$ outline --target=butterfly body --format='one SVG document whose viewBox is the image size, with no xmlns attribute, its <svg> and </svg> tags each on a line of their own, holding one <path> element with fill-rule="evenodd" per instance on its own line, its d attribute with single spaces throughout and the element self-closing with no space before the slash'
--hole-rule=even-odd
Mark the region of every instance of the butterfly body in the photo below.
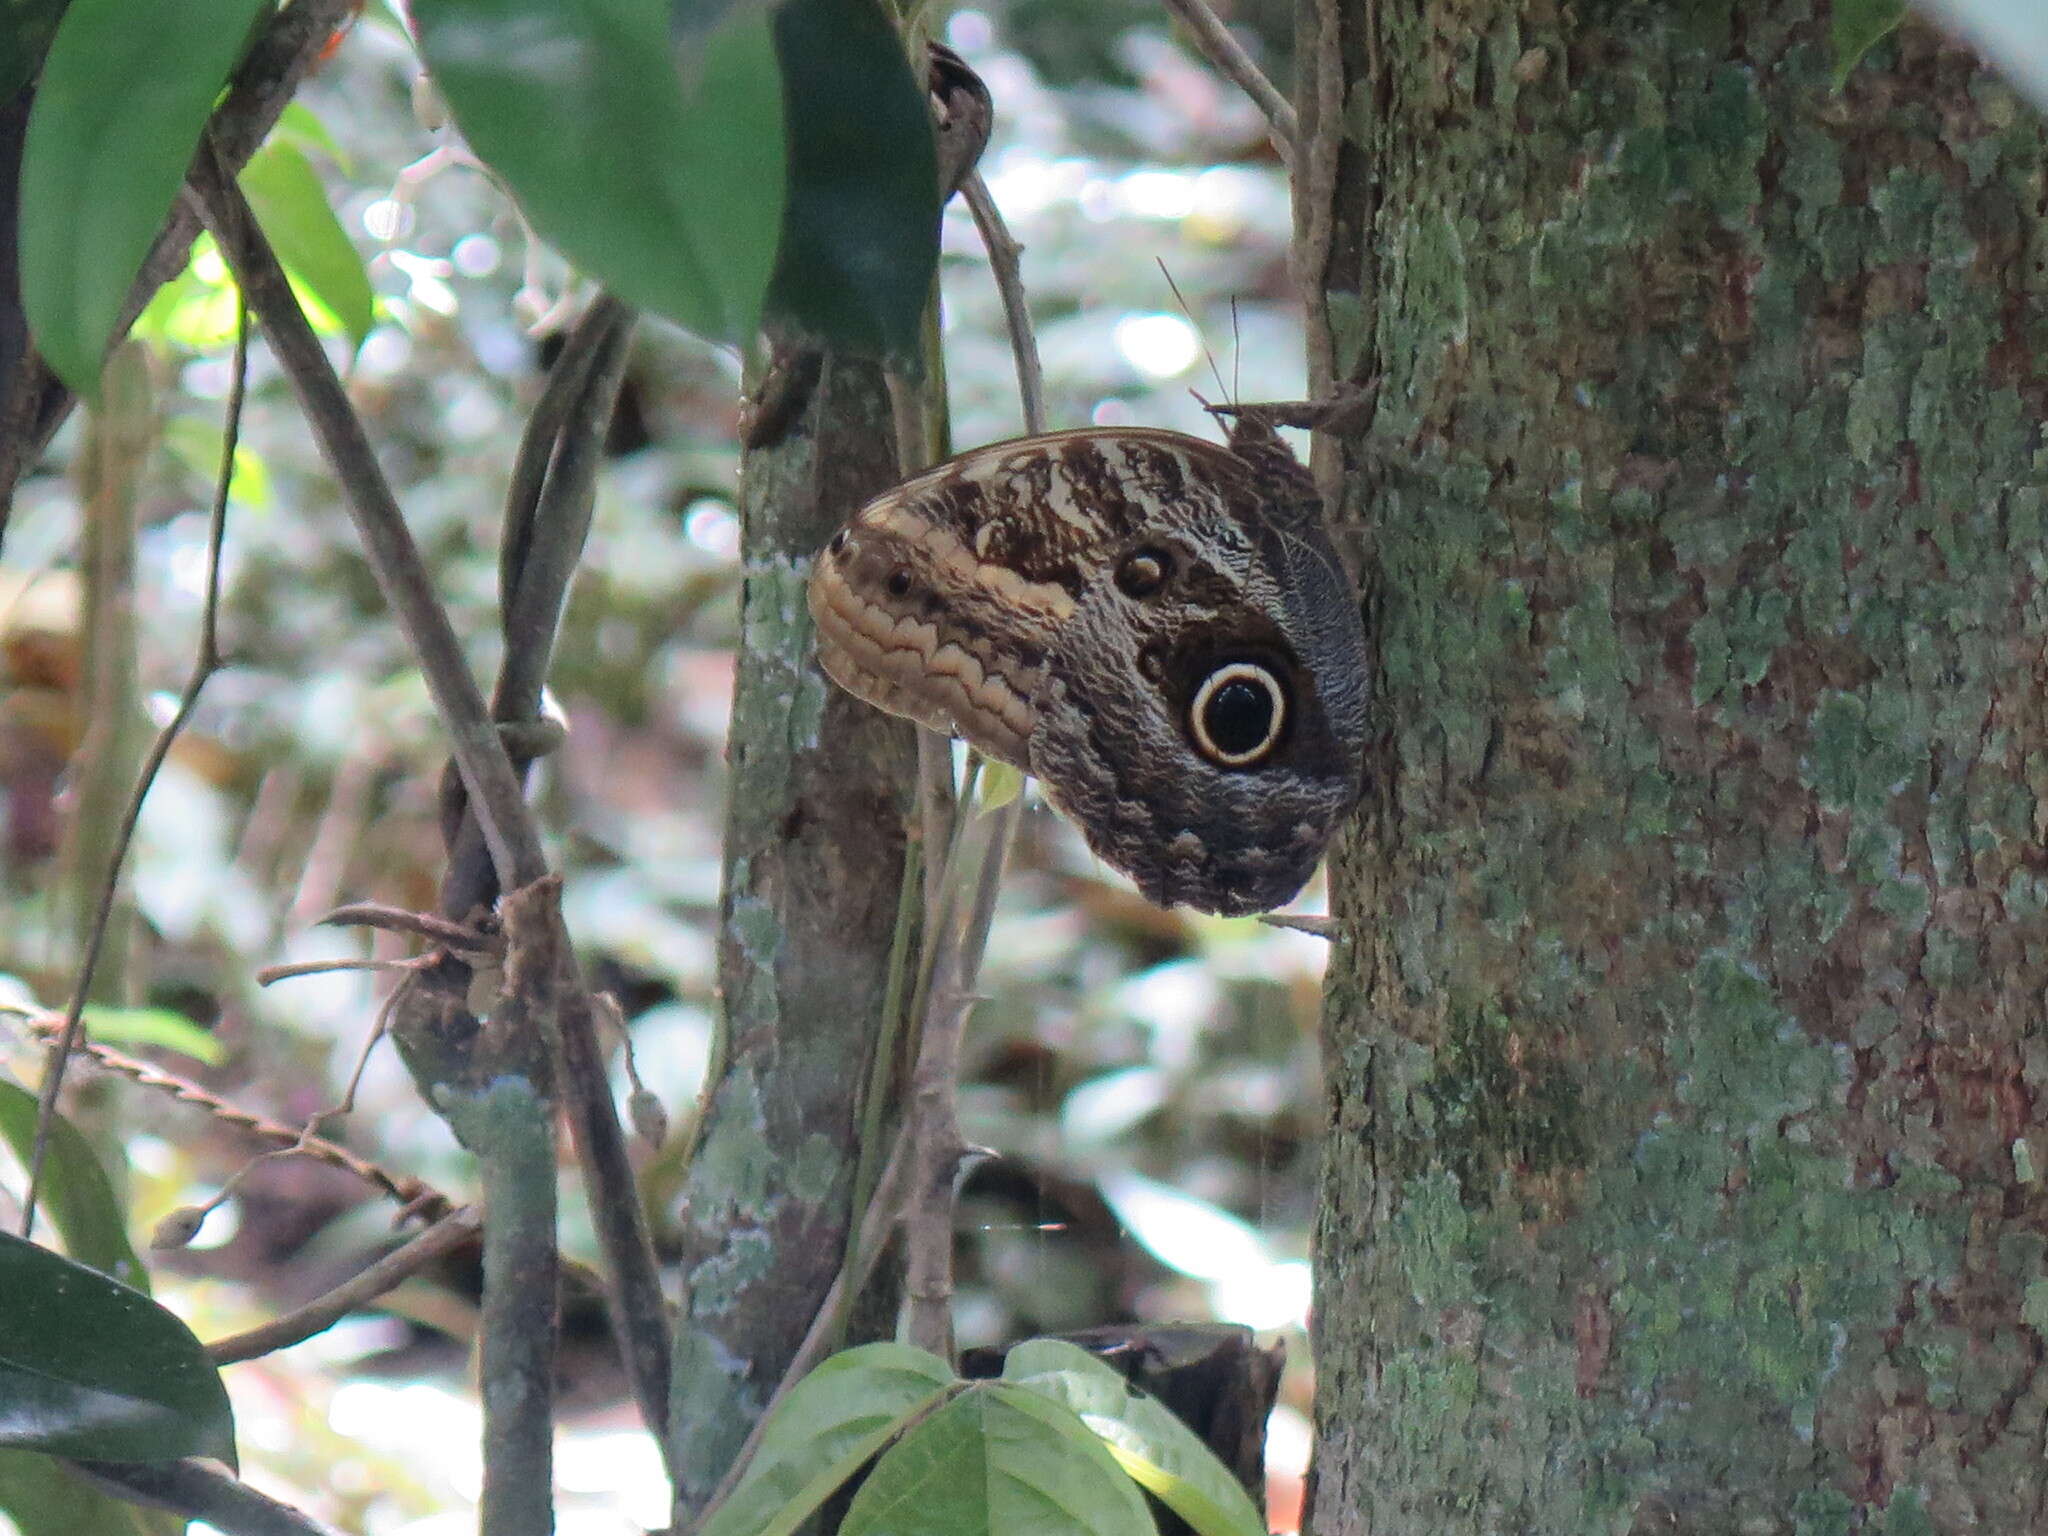
<svg viewBox="0 0 2048 1536">
<path fill-rule="evenodd" d="M 1039 778 L 1050 801 L 1080 826 L 1093 849 L 1155 901 L 1235 914 L 1277 906 L 1298 892 L 1357 793 L 1367 726 L 1369 675 L 1357 600 L 1326 533 L 1312 481 L 1270 427 L 1247 411 L 1227 447 L 1177 433 L 1143 428 L 1086 428 L 993 444 L 952 459 L 869 502 L 820 553 L 808 593 L 825 671 L 858 697 L 952 735 Z"/>
</svg>

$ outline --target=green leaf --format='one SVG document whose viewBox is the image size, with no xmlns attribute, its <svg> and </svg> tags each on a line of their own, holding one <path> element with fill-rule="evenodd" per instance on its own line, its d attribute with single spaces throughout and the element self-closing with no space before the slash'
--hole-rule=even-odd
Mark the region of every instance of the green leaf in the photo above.
<svg viewBox="0 0 2048 1536">
<path fill-rule="evenodd" d="M 985 761 L 979 780 L 978 809 L 984 814 L 997 809 L 1015 799 L 1022 791 L 1024 776 L 1022 771 L 1009 764 L 991 759 Z"/>
<path fill-rule="evenodd" d="M 877 0 L 789 0 L 775 14 L 775 42 L 789 107 L 789 188 L 780 249 L 768 300 L 771 319 L 850 351 L 904 358 L 916 357 L 938 258 L 940 215 L 935 146 L 929 109 L 904 52 L 903 43 Z"/>
<path fill-rule="evenodd" d="M 233 343 L 237 322 L 237 289 L 210 236 L 202 233 L 195 241 L 185 269 L 161 286 L 137 319 L 130 333 L 143 340 L 182 346 L 195 351 L 216 351 Z"/>
<path fill-rule="evenodd" d="M 857 1347 L 828 1359 L 796 1385 L 770 1418 L 757 1453 L 739 1485 L 698 1536 L 787 1536 L 870 1457 L 955 1385 L 955 1376 L 945 1362 L 923 1351 L 890 1342 Z"/>
<path fill-rule="evenodd" d="M 123 1212 L 104 1169 L 81 1133 L 60 1115 L 54 1121 L 48 1147 L 39 1199 L 73 1258 L 146 1294 L 149 1288 L 147 1273 L 130 1246 Z M 24 1169 L 31 1163 L 38 1106 L 37 1097 L 15 1083 L 0 1081 L 0 1131 Z"/>
<path fill-rule="evenodd" d="M 175 460 L 202 483 L 210 485 L 217 480 L 224 433 L 218 418 L 182 415 L 169 418 L 162 423 L 162 444 Z M 266 464 L 261 455 L 244 442 L 237 443 L 229 496 L 238 510 L 269 507 L 273 491 Z M 212 1065 L 226 1054 L 217 1037 L 178 1014 L 165 1010 L 146 1010 L 164 1015 L 164 1033 L 147 1042 L 178 1050 Z M 116 1035 L 95 1030 L 111 1041 Z"/>
<path fill-rule="evenodd" d="M 30 1452 L 0 1450 L 0 1510 L 13 1520 L 22 1536 L 148 1536 L 184 1530 L 185 1522 L 163 1511 L 150 1511 L 114 1498 L 69 1473 L 47 1456 Z"/>
<path fill-rule="evenodd" d="M 272 131 L 272 141 L 283 140 L 309 155 L 317 153 L 324 155 L 345 175 L 353 173 L 353 159 L 318 116 L 300 101 L 294 100 L 286 105 Z"/>
<path fill-rule="evenodd" d="M 37 347 L 61 379 L 81 396 L 95 397 L 102 361 L 136 274 L 177 193 L 212 107 L 255 21 L 273 0 L 157 0 L 143 20 L 130 0 L 72 0 L 48 53 L 26 131 L 20 182 L 20 278 L 23 303 Z"/>
<path fill-rule="evenodd" d="M 174 1050 L 211 1066 L 223 1061 L 225 1052 L 217 1036 L 172 1009 L 145 1007 L 120 1007 L 91 1005 L 84 1011 L 84 1021 L 91 1035 L 106 1042 L 127 1045 L 148 1045 Z M 208 466 L 209 473 L 217 472 L 218 440 L 214 462 Z"/>
<path fill-rule="evenodd" d="M 374 296 L 362 258 L 336 218 L 313 166 L 297 148 L 273 138 L 252 157 L 240 176 L 240 183 L 284 267 L 334 314 L 354 345 L 360 345 L 374 321 Z"/>
<path fill-rule="evenodd" d="M 1139 1493 L 1099 1442 L 1072 1414 L 1037 1395 L 1000 1383 L 978 1383 L 913 1428 L 880 1459 L 851 1502 L 839 1536 L 1024 1536 L 1147 1536 L 1156 1529 Z"/>
<path fill-rule="evenodd" d="M 64 0 L 5 0 L 0 5 L 0 96 L 10 98 L 31 79 L 56 30 L 64 9 Z"/>
<path fill-rule="evenodd" d="M 1062 1405 L 1102 1441 L 1126 1474 L 1156 1496 L 1202 1536 L 1266 1536 L 1266 1523 L 1240 1483 L 1192 1430 L 1156 1399 L 1134 1390 L 1121 1374 L 1083 1349 L 1061 1340 L 1039 1339 L 1016 1345 L 1006 1355 L 1003 1379 Z"/>
<path fill-rule="evenodd" d="M 1907 13 L 1907 0 L 1832 0 L 1831 41 L 1835 59 L 1834 88 L 1840 90 L 1857 65 L 1869 50 L 1898 27 Z"/>
<path fill-rule="evenodd" d="M 447 104 L 474 151 L 505 179 L 538 232 L 622 297 L 712 339 L 743 345 L 753 340 L 773 263 L 784 194 L 783 104 L 768 16 L 759 6 L 739 6 L 715 31 L 688 33 L 671 49 L 665 0 L 417 0 L 412 9 L 422 51 Z"/>
<path fill-rule="evenodd" d="M 234 1462 L 234 1434 L 230 1406 L 218 1373 L 194 1336 L 173 1313 L 97 1271 L 15 1236 L 0 1231 L 0 1382 L 0 1445 L 90 1459 L 152 1462 L 199 1455 Z"/>
</svg>

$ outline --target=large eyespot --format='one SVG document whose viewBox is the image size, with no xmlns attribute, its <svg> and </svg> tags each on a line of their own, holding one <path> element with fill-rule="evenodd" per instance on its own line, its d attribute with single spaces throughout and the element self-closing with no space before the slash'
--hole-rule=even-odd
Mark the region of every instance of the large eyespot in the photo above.
<svg viewBox="0 0 2048 1536">
<path fill-rule="evenodd" d="M 1118 564 L 1114 577 L 1118 589 L 1131 598 L 1148 597 L 1159 591 L 1172 576 L 1174 565 L 1171 551 L 1155 546 L 1144 546 L 1125 556 Z"/>
<path fill-rule="evenodd" d="M 898 566 L 891 570 L 884 583 L 887 592 L 893 597 L 902 598 L 910 593 L 913 583 L 912 573 L 907 566 Z"/>
<path fill-rule="evenodd" d="M 1194 739 L 1202 754 L 1220 766 L 1235 768 L 1252 765 L 1266 757 L 1280 740 L 1286 717 L 1286 693 L 1280 681 L 1265 667 L 1249 662 L 1232 662 L 1216 669 L 1202 682 L 1190 706 L 1189 722 Z"/>
</svg>

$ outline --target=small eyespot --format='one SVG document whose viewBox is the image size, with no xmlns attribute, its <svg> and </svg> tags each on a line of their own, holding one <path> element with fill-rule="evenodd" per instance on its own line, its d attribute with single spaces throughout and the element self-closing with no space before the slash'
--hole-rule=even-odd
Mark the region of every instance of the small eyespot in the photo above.
<svg viewBox="0 0 2048 1536">
<path fill-rule="evenodd" d="M 846 546 L 848 538 L 847 530 L 843 528 L 834 534 L 828 544 L 828 552 L 835 557 L 842 554 Z"/>
<path fill-rule="evenodd" d="M 1270 754 L 1280 739 L 1286 719 L 1286 691 L 1277 677 L 1263 666 L 1247 662 L 1231 662 L 1216 669 L 1202 682 L 1190 706 L 1189 723 L 1196 745 L 1205 757 L 1222 767 L 1239 768 L 1254 765 Z"/>
<path fill-rule="evenodd" d="M 886 591 L 892 596 L 900 598 L 908 595 L 912 587 L 912 575 L 908 567 L 898 566 L 891 571 L 885 582 Z"/>
<path fill-rule="evenodd" d="M 1119 563 L 1114 578 L 1118 589 L 1131 598 L 1145 598 L 1157 592 L 1170 580 L 1174 566 L 1173 557 L 1170 551 L 1154 546 L 1144 546 L 1130 553 Z"/>
</svg>

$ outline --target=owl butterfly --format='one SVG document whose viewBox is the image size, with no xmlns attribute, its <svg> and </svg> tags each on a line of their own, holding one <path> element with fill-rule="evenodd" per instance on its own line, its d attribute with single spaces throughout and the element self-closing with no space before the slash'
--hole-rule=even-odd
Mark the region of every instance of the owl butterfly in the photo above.
<svg viewBox="0 0 2048 1536">
<path fill-rule="evenodd" d="M 1326 531 L 1314 482 L 1273 428 L 1278 408 L 1241 407 L 1226 447 L 1163 429 L 1085 428 L 990 444 L 942 464 L 870 501 L 835 535 L 818 557 L 808 592 L 824 671 L 861 700 L 948 733 L 1037 777 L 1051 803 L 1079 825 L 1092 849 L 1155 901 L 1233 915 L 1276 907 L 1298 893 L 1359 791 L 1370 685 L 1358 600 Z"/>
</svg>

